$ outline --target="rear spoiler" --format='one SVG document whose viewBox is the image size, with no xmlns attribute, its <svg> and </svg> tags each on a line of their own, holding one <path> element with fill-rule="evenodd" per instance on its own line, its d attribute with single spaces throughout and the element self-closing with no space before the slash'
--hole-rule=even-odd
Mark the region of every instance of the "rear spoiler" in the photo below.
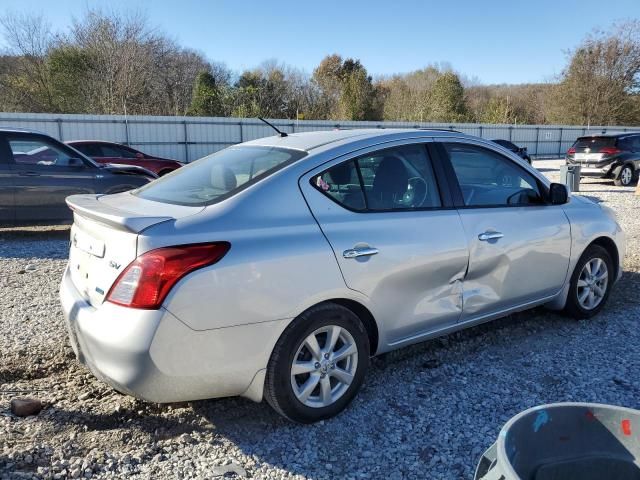
<svg viewBox="0 0 640 480">
<path fill-rule="evenodd" d="M 69 207 L 75 214 L 109 226 L 116 229 L 134 233 L 138 233 L 151 226 L 165 221 L 174 220 L 174 218 L 169 216 L 145 216 L 119 209 L 106 204 L 97 200 L 103 195 L 82 194 L 84 195 L 73 195 L 66 198 L 66 202 Z"/>
</svg>

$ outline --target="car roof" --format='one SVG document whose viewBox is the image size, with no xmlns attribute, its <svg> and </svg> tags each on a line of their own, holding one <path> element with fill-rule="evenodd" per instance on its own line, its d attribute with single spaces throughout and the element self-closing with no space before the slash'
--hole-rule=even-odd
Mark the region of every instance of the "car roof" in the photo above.
<svg viewBox="0 0 640 480">
<path fill-rule="evenodd" d="M 263 146 L 289 148 L 308 152 L 315 149 L 335 143 L 352 140 L 361 140 L 400 134 L 410 134 L 417 137 L 447 136 L 464 137 L 471 137 L 454 131 L 433 129 L 403 129 L 372 128 L 368 129 L 353 129 L 349 130 L 341 129 L 326 131 L 300 132 L 288 134 L 286 137 L 278 136 L 273 136 L 261 138 L 243 143 L 243 145 L 252 146 Z"/>
</svg>

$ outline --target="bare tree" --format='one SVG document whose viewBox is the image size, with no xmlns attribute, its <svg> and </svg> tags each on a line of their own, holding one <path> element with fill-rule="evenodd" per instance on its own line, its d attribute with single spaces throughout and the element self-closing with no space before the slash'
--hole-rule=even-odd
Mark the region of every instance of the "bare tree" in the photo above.
<svg viewBox="0 0 640 480">
<path fill-rule="evenodd" d="M 10 64 L 10 69 L 0 76 L 0 84 L 16 96 L 13 101 L 19 105 L 26 105 L 30 111 L 55 111 L 56 107 L 47 64 L 47 56 L 56 40 L 49 23 L 45 21 L 43 15 L 32 15 L 24 13 L 9 12 L 0 18 L 0 25 L 3 35 L 8 47 L 6 53 L 13 59 L 6 59 Z"/>
</svg>

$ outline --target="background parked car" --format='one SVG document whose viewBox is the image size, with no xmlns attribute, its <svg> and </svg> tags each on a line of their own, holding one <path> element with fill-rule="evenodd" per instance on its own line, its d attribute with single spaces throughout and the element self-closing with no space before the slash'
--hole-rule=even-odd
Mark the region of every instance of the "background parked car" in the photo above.
<svg viewBox="0 0 640 480">
<path fill-rule="evenodd" d="M 502 146 L 516 154 L 525 160 L 530 164 L 533 162 L 527 152 L 527 147 L 520 147 L 513 143 L 507 140 L 501 139 L 493 139 L 491 141 Z"/>
<path fill-rule="evenodd" d="M 567 153 L 565 159 L 567 165 L 581 165 L 581 176 L 589 176 L 603 178 L 612 178 L 616 186 L 628 186 L 637 181 L 640 164 L 640 134 L 616 133 L 579 137 Z"/>
<path fill-rule="evenodd" d="M 108 163 L 140 166 L 162 176 L 182 166 L 184 164 L 175 160 L 156 157 L 139 151 L 128 146 L 116 143 L 103 141 L 79 140 L 65 142 L 69 145 L 78 150 L 95 161 L 104 164 Z"/>
<path fill-rule="evenodd" d="M 123 192 L 143 185 L 156 178 L 155 174 L 140 167 L 130 166 L 113 166 L 99 165 L 75 150 L 44 134 L 30 131 L 9 129 L 0 129 L 0 225 L 51 224 L 71 222 L 72 214 L 65 202 L 66 196 L 82 193 L 114 193 Z"/>
</svg>

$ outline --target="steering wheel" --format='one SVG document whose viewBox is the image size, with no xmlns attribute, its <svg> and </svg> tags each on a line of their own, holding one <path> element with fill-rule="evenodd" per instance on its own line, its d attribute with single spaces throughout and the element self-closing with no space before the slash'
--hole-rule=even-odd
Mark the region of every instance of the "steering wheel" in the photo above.
<svg viewBox="0 0 640 480">
<path fill-rule="evenodd" d="M 426 181 L 420 177 L 411 177 L 408 181 L 408 185 L 407 190 L 403 196 L 402 202 L 403 204 L 412 208 L 422 206 L 428 194 L 428 187 Z"/>
</svg>

